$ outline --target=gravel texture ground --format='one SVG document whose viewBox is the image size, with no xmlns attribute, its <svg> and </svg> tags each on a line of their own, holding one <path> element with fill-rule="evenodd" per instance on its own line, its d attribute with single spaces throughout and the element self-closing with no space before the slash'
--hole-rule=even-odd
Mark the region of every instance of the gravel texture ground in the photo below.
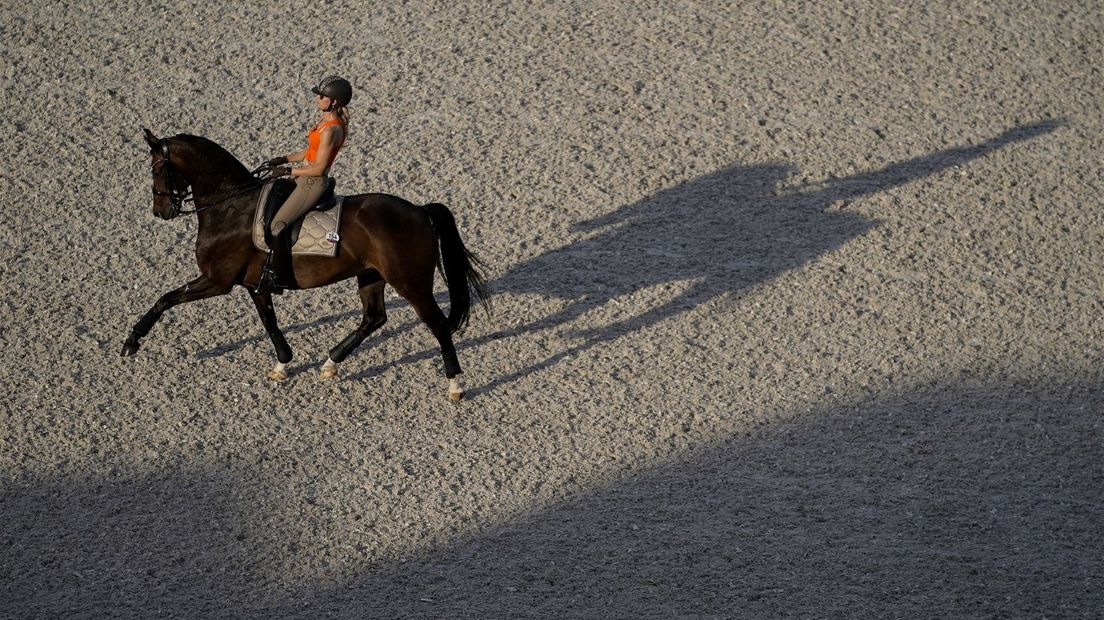
<svg viewBox="0 0 1104 620">
<path fill-rule="evenodd" d="M 1104 175 L 1104 10 L 1098 2 L 776 2 L 242 3 L 35 0 L 0 4 L 0 82 L 10 104 L 0 119 L 0 246 L 0 617 L 467 618 L 1094 617 L 1104 611 Z M 276 357 L 244 291 L 171 310 L 132 359 L 118 356 L 129 327 L 162 293 L 194 277 L 194 217 L 164 222 L 152 216 L 148 154 L 141 130 L 209 136 L 249 165 L 300 147 L 316 114 L 308 87 L 331 72 L 355 85 L 350 141 L 334 169 L 343 193 L 381 191 L 452 207 L 468 246 L 486 262 L 495 309 L 477 313 L 458 344 L 469 398 L 450 403 L 433 338 L 402 299 L 388 292 L 389 324 L 342 364 L 339 381 L 317 379 L 326 352 L 360 321 L 352 283 L 277 297 L 277 310 L 296 355 L 286 384 L 265 380 Z"/>
</svg>

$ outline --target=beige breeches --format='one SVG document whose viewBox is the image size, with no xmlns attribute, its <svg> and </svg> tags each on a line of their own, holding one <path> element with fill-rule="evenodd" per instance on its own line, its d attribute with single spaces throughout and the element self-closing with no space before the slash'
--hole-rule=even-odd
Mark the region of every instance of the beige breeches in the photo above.
<svg viewBox="0 0 1104 620">
<path fill-rule="evenodd" d="M 276 236 L 287 226 L 301 216 L 313 206 L 321 196 L 326 184 L 327 176 L 300 176 L 295 178 L 296 187 L 275 215 L 270 225 L 271 233 Z"/>
</svg>

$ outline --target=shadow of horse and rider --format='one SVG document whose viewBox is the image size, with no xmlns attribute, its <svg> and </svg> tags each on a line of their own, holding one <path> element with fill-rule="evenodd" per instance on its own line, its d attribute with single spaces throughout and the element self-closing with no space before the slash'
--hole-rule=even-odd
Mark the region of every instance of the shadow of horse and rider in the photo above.
<svg viewBox="0 0 1104 620">
<path fill-rule="evenodd" d="M 568 331 L 569 339 L 579 342 L 475 389 L 483 392 L 505 385 L 584 351 L 677 316 L 714 299 L 738 293 L 808 263 L 871 229 L 877 222 L 830 206 L 885 191 L 969 162 L 1008 145 L 1046 135 L 1067 123 L 1061 118 L 1016 127 L 979 144 L 951 148 L 891 164 L 879 169 L 778 192 L 778 185 L 795 174 L 795 167 L 780 163 L 732 166 L 662 191 L 604 215 L 574 224 L 572 230 L 588 236 L 514 265 L 489 284 L 495 294 L 531 294 L 568 300 L 562 309 L 518 326 L 463 340 L 459 348 L 470 348 L 505 338 L 517 338 L 571 326 L 586 314 L 645 289 L 668 284 L 679 291 L 636 314 L 595 327 Z M 377 376 L 393 363 L 408 363 L 433 357 L 428 349 L 360 372 L 352 378 Z M 340 319 L 342 314 L 302 325 L 298 329 Z"/>
</svg>

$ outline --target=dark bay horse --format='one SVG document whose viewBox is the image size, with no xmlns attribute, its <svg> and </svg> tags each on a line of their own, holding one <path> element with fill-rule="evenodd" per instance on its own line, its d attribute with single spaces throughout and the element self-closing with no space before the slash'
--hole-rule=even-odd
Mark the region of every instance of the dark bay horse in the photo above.
<svg viewBox="0 0 1104 620">
<path fill-rule="evenodd" d="M 450 399 L 459 400 L 463 395 L 457 375 L 462 373 L 451 336 L 466 326 L 473 298 L 488 308 L 489 294 L 474 257 L 464 246 L 451 211 L 442 204 L 417 205 L 387 194 L 362 194 L 346 197 L 340 223 L 340 243 L 336 257 L 294 256 L 293 265 L 295 288 L 317 288 L 356 276 L 363 309 L 361 325 L 333 348 L 321 372 L 324 379 L 336 377 L 338 364 L 373 332 L 385 324 L 384 287 L 388 283 L 409 302 L 440 344 Z M 278 382 L 287 379 L 286 366 L 293 354 L 277 323 L 270 294 L 254 292 L 266 255 L 252 244 L 254 210 L 262 184 L 229 152 L 206 138 L 183 134 L 162 139 L 143 129 L 150 148 L 154 214 L 166 220 L 194 211 L 199 219 L 195 253 L 201 276 L 165 294 L 136 322 L 122 348 L 123 356 L 133 355 L 162 313 L 179 304 L 226 294 L 239 284 L 248 290 L 276 350 L 278 363 L 267 377 Z M 434 268 L 440 268 L 448 289 L 450 306 L 447 318 L 433 298 Z M 194 202 L 194 209 L 184 210 L 184 202 Z"/>
</svg>

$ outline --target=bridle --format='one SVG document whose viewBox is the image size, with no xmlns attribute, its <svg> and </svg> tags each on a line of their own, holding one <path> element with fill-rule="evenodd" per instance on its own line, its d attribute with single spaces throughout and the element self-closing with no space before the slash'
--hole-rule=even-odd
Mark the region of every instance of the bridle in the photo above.
<svg viewBox="0 0 1104 620">
<path fill-rule="evenodd" d="M 152 162 L 151 171 L 154 176 L 158 176 L 157 167 L 162 164 L 169 191 L 163 191 L 154 186 L 152 193 L 156 196 L 169 198 L 174 217 L 181 214 L 197 212 L 207 207 L 198 207 L 190 209 L 183 208 L 185 203 L 195 203 L 195 198 L 189 184 L 182 190 L 177 188 L 177 174 L 170 158 L 168 143 L 163 139 L 157 144 L 162 157 Z"/>
<path fill-rule="evenodd" d="M 205 204 L 199 205 L 190 184 L 184 182 L 184 189 L 179 189 L 178 174 L 170 159 L 169 144 L 165 139 L 160 139 L 157 149 L 162 157 L 152 162 L 151 171 L 154 177 L 164 175 L 169 191 L 159 190 L 155 185 L 152 190 L 154 196 L 169 198 L 173 217 L 183 214 L 193 214 L 201 212 L 247 191 L 254 189 L 267 179 L 258 177 L 259 173 L 267 172 L 267 169 L 259 168 L 252 173 L 258 179 L 236 186 L 232 186 L 209 195 L 204 196 Z M 185 203 L 190 203 L 195 206 L 189 208 L 185 208 Z M 157 173 L 158 165 L 164 169 L 162 173 Z"/>
</svg>

